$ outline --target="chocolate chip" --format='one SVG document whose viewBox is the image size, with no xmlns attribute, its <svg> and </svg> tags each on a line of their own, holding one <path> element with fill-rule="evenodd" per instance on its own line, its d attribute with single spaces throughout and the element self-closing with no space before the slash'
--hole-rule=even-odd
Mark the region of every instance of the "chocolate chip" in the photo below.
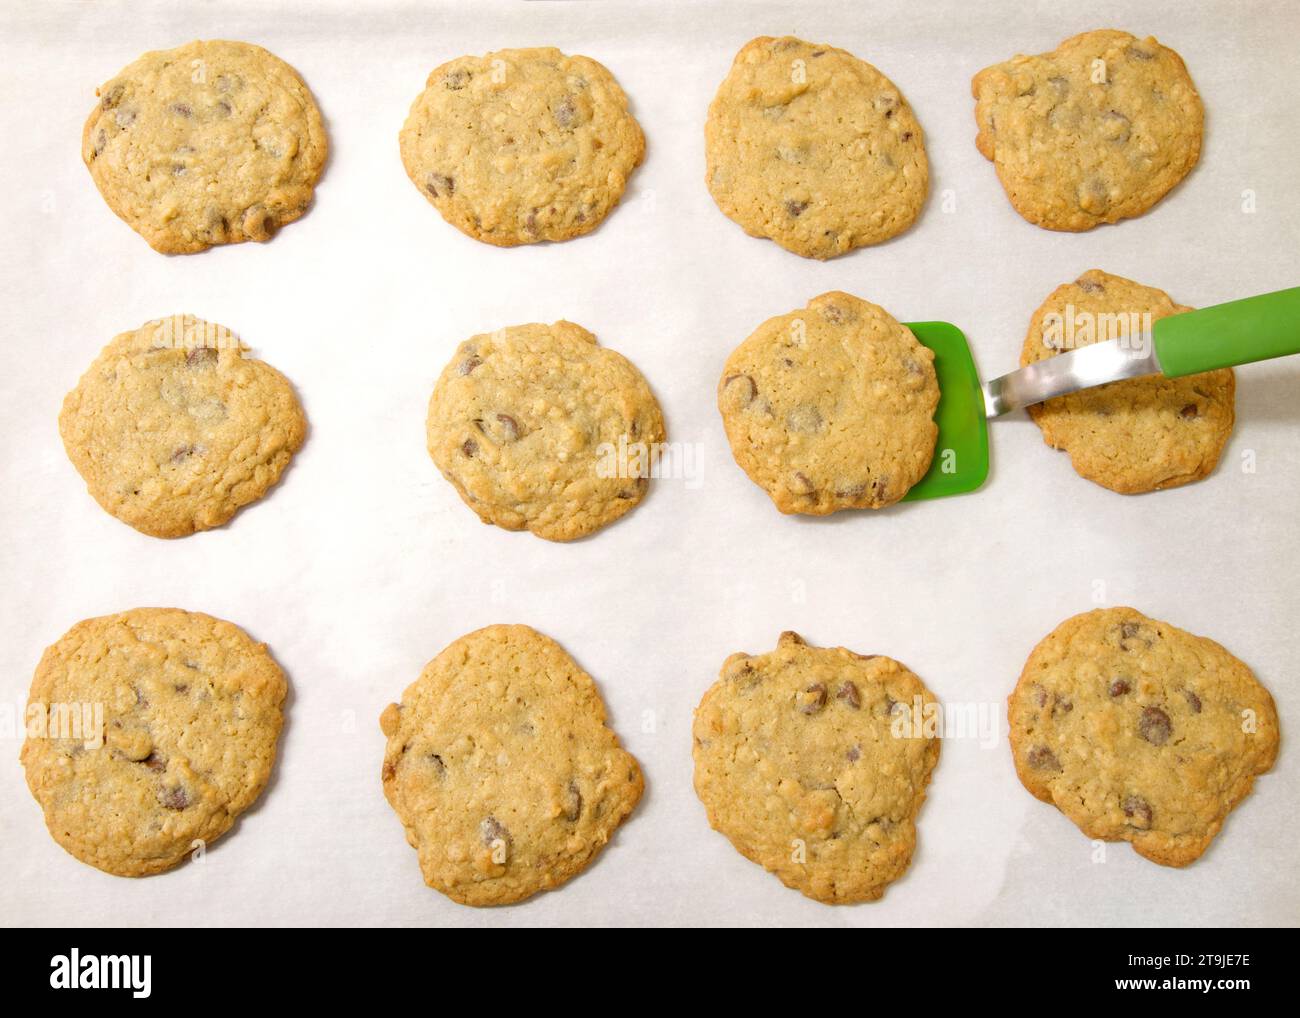
<svg viewBox="0 0 1300 1018">
<path fill-rule="evenodd" d="M 498 413 L 496 418 L 505 441 L 510 442 L 517 441 L 520 436 L 520 428 L 516 420 L 508 414 Z"/>
<path fill-rule="evenodd" d="M 1104 126 L 1110 141 L 1119 144 L 1127 143 L 1131 135 L 1131 123 L 1128 117 L 1114 110 L 1109 110 L 1103 117 Z"/>
<path fill-rule="evenodd" d="M 1142 797 L 1130 795 L 1124 798 L 1121 804 L 1124 814 L 1130 821 L 1130 826 L 1145 830 L 1150 828 L 1153 816 L 1152 806 Z"/>
<path fill-rule="evenodd" d="M 563 129 L 572 129 L 578 118 L 578 111 L 571 96 L 567 96 L 551 113 L 556 124 Z"/>
<path fill-rule="evenodd" d="M 233 108 L 229 102 L 225 100 L 219 100 L 216 105 L 217 111 L 224 117 L 228 117 L 233 113 Z"/>
<path fill-rule="evenodd" d="M 900 141 L 906 142 L 911 140 L 913 136 L 913 132 L 909 131 L 904 131 L 900 137 Z"/>
<path fill-rule="evenodd" d="M 177 787 L 162 789 L 159 793 L 158 798 L 161 805 L 168 809 L 179 811 L 186 809 L 191 804 L 187 791 L 182 787 Z"/>
<path fill-rule="evenodd" d="M 101 98 L 101 107 L 105 110 L 109 110 L 115 108 L 121 101 L 125 92 L 125 87 L 121 84 L 116 84 Z"/>
<path fill-rule="evenodd" d="M 1108 208 L 1110 203 L 1110 191 L 1109 186 L 1105 180 L 1099 177 L 1091 177 L 1085 183 L 1083 189 L 1085 193 L 1081 195 L 1081 206 L 1095 211 Z"/>
<path fill-rule="evenodd" d="M 463 89 L 469 82 L 472 77 L 472 73 L 463 69 L 455 69 L 444 74 L 442 82 L 445 88 L 449 90 L 456 91 Z"/>
<path fill-rule="evenodd" d="M 1120 649 L 1129 652 L 1144 647 L 1149 648 L 1154 644 L 1155 635 L 1148 628 L 1135 621 L 1124 621 L 1118 628 Z"/>
<path fill-rule="evenodd" d="M 444 762 L 438 754 L 428 754 L 428 760 L 437 778 L 441 779 L 445 777 L 446 773 L 446 767 Z"/>
<path fill-rule="evenodd" d="M 855 745 L 848 750 L 845 755 L 847 760 L 850 762 L 855 762 L 860 758 L 861 754 L 860 747 Z"/>
<path fill-rule="evenodd" d="M 155 751 L 151 751 L 149 755 L 139 762 L 152 771 L 157 772 L 163 772 L 166 768 L 166 761 Z"/>
<path fill-rule="evenodd" d="M 1115 698 L 1127 694 L 1131 691 L 1131 687 L 1128 681 L 1123 678 L 1116 678 L 1111 683 L 1108 690 L 1110 697 Z"/>
<path fill-rule="evenodd" d="M 810 404 L 803 404 L 791 410 L 786 419 L 786 426 L 791 432 L 810 434 L 815 433 L 821 429 L 823 422 L 822 416 L 817 407 Z"/>
<path fill-rule="evenodd" d="M 1058 709 L 1063 713 L 1070 713 L 1073 709 L 1073 704 L 1071 700 L 1065 698 L 1058 694 L 1053 694 L 1053 703 L 1051 712 L 1054 717 Z"/>
<path fill-rule="evenodd" d="M 426 177 L 425 189 L 435 198 L 454 195 L 455 185 L 454 178 L 441 174 L 430 172 Z"/>
<path fill-rule="evenodd" d="M 462 361 L 458 367 L 458 374 L 462 376 L 468 375 L 479 366 L 482 364 L 482 360 L 478 356 L 471 354 Z"/>
<path fill-rule="evenodd" d="M 215 363 L 219 360 L 219 354 L 217 348 L 206 346 L 201 346 L 188 351 L 185 359 L 187 367 L 196 368 Z"/>
<path fill-rule="evenodd" d="M 497 413 L 488 418 L 475 420 L 475 424 L 481 432 L 495 444 L 507 444 L 518 440 L 522 434 L 522 430 L 516 419 L 507 413 Z"/>
<path fill-rule="evenodd" d="M 478 446 L 474 439 L 470 438 L 464 441 L 461 446 L 462 453 L 468 458 L 475 456 L 478 450 Z"/>
<path fill-rule="evenodd" d="M 1202 710 L 1202 702 L 1198 695 L 1191 690 L 1185 689 L 1183 692 L 1184 697 L 1194 713 L 1200 713 Z"/>
<path fill-rule="evenodd" d="M 833 324 L 842 324 L 856 320 L 856 313 L 849 309 L 837 304 L 826 304 L 821 306 L 820 312 L 825 320 Z"/>
<path fill-rule="evenodd" d="M 498 841 L 502 842 L 508 847 L 512 844 L 512 839 L 509 830 L 493 816 L 489 816 L 481 821 L 479 831 L 481 840 L 484 845 L 491 847 Z"/>
<path fill-rule="evenodd" d="M 178 465 L 198 451 L 197 447 L 191 444 L 177 448 L 173 453 L 170 459 L 172 463 Z"/>
<path fill-rule="evenodd" d="M 756 384 L 751 376 L 743 374 L 735 374 L 727 377 L 724 381 L 724 389 L 729 396 L 740 405 L 748 405 L 757 396 L 757 389 Z"/>
<path fill-rule="evenodd" d="M 840 686 L 836 693 L 836 698 L 844 703 L 849 707 L 855 710 L 860 709 L 861 703 L 860 695 L 857 685 L 851 681 L 844 681 Z"/>
<path fill-rule="evenodd" d="M 808 208 L 809 204 L 807 201 L 786 200 L 784 204 L 786 214 L 792 217 L 798 217 Z"/>
<path fill-rule="evenodd" d="M 1141 61 L 1150 61 L 1155 58 L 1155 54 L 1146 50 L 1140 48 L 1136 46 L 1129 46 L 1126 51 L 1127 55 Z"/>
<path fill-rule="evenodd" d="M 580 818 L 583 807 L 583 798 L 575 781 L 570 781 L 565 791 L 564 808 L 564 819 L 573 824 Z"/>
<path fill-rule="evenodd" d="M 892 117 L 894 111 L 898 104 L 897 98 L 890 94 L 881 94 L 874 99 L 873 104 L 877 112 L 882 112 L 886 118 Z"/>
<path fill-rule="evenodd" d="M 1167 713 L 1162 709 L 1155 707 L 1144 707 L 1141 713 L 1139 721 L 1139 733 L 1143 739 L 1156 746 L 1163 746 L 1168 740 L 1172 732 L 1172 723 Z"/>
<path fill-rule="evenodd" d="M 756 686 L 763 680 L 763 675 L 754 668 L 748 657 L 735 660 L 726 666 L 724 675 L 727 680 L 743 685 L 747 690 Z"/>
<path fill-rule="evenodd" d="M 1198 407 L 1193 403 L 1189 403 L 1181 408 L 1178 415 L 1183 419 L 1191 420 L 1197 417 L 1199 412 Z"/>
<path fill-rule="evenodd" d="M 827 687 L 821 683 L 814 683 L 805 687 L 797 699 L 800 711 L 807 716 L 820 712 L 825 706 L 827 701 Z"/>
<path fill-rule="evenodd" d="M 172 104 L 169 108 L 170 112 L 185 118 L 191 118 L 193 114 L 190 106 L 185 103 L 178 102 Z"/>
<path fill-rule="evenodd" d="M 390 781 L 395 777 L 395 765 L 389 761 L 385 761 L 382 768 L 381 779 L 384 783 Z"/>
<path fill-rule="evenodd" d="M 809 495 L 813 494 L 816 489 L 812 482 L 804 473 L 796 471 L 792 476 L 790 487 L 795 494 Z"/>
<path fill-rule="evenodd" d="M 1104 292 L 1104 286 L 1100 283 L 1085 277 L 1081 277 L 1076 280 L 1076 285 L 1086 293 L 1100 293 Z"/>
<path fill-rule="evenodd" d="M 1028 751 L 1026 759 L 1028 764 L 1032 769 L 1058 771 L 1062 769 L 1060 764 L 1054 753 L 1045 746 L 1035 746 Z"/>
</svg>

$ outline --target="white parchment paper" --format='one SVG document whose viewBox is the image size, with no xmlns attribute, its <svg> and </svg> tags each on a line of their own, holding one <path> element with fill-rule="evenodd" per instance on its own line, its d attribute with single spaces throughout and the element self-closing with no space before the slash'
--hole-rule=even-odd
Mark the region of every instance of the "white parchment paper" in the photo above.
<svg viewBox="0 0 1300 1018">
<path fill-rule="evenodd" d="M 1280 361 L 1239 370 L 1238 426 L 1218 471 L 1203 484 L 1125 499 L 1078 478 L 1023 414 L 992 423 L 993 476 L 975 495 L 817 520 L 782 517 L 731 461 L 713 399 L 725 355 L 760 322 L 837 287 L 879 302 L 902 320 L 946 319 L 964 328 L 986 377 L 1014 368 L 1031 312 L 1055 286 L 1094 266 L 1166 289 L 1179 302 L 1203 306 L 1300 282 L 1300 128 L 1294 115 L 1300 6 L 1279 2 L 922 3 L 495 2 L 5 2 L 0 13 L 0 160 L 3 369 L 0 373 L 0 695 L 11 720 L 0 744 L 0 919 L 6 924 L 355 924 L 492 926 L 512 924 L 1294 924 L 1300 917 L 1294 861 L 1298 763 L 1293 741 L 1202 860 L 1184 872 L 1159 867 L 1114 844 L 1099 863 L 1087 838 L 1018 785 L 1005 741 L 1004 701 L 1033 645 L 1067 615 L 1122 602 L 1219 641 L 1247 661 L 1276 696 L 1286 733 L 1300 732 L 1297 656 L 1300 363 Z M 229 618 L 269 645 L 293 684 L 278 767 L 263 800 L 200 862 L 144 881 L 113 878 L 75 861 L 52 842 L 23 780 L 12 724 L 42 650 L 78 619 L 143 605 L 176 605 Z M 381 790 L 379 713 L 452 638 L 494 621 L 525 621 L 556 637 L 598 681 L 619 735 L 645 766 L 646 798 L 594 867 L 561 889 L 517 907 L 476 912 L 428 890 Z M 691 786 L 690 714 L 729 652 L 768 650 L 787 627 L 816 642 L 899 657 L 950 704 L 982 704 L 999 719 L 996 740 L 949 740 L 934 779 L 912 868 L 876 905 L 831 909 L 789 891 L 710 830 Z M 432 467 L 424 446 L 425 406 L 435 377 L 462 338 L 503 325 L 564 317 L 579 322 L 639 365 L 660 397 L 672 439 L 702 448 L 698 485 L 662 479 L 639 509 L 595 537 L 566 547 L 481 525 Z M 156 254 L 106 208 L 79 159 L 79 136 L 97 87 L 140 53 L 198 38 L 239 38 L 267 46 L 302 72 L 327 117 L 333 151 L 311 212 L 272 241 L 171 258 Z M 55 421 L 63 396 L 113 334 L 177 311 L 227 324 L 296 383 L 311 421 L 311 437 L 277 490 L 222 529 L 169 543 L 140 535 L 98 509 L 62 450 Z M 738 48 L 754 35 L 791 33 L 848 48 L 889 74 L 911 101 L 927 134 L 933 194 L 916 228 L 899 239 L 822 265 L 749 237 L 717 211 L 703 184 L 704 111 Z M 461 53 L 550 44 L 602 60 L 622 83 L 648 136 L 648 155 L 621 206 L 594 235 L 559 245 L 500 250 L 469 240 L 444 223 L 404 177 L 396 135 L 430 68 Z M 975 147 L 969 79 L 979 68 L 1098 26 L 1154 34 L 1184 55 L 1209 112 L 1202 165 L 1149 216 L 1082 235 L 1051 234 L 1021 220 Z"/>
</svg>

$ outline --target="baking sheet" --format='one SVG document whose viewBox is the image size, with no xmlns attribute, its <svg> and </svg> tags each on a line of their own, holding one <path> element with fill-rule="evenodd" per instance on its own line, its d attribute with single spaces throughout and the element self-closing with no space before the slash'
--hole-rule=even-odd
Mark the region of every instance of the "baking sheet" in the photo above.
<svg viewBox="0 0 1300 1018">
<path fill-rule="evenodd" d="M 1273 690 L 1287 733 L 1300 723 L 1296 652 L 1300 365 L 1281 361 L 1239 370 L 1238 425 L 1218 471 L 1206 482 L 1153 496 L 1122 498 L 1078 478 L 1023 414 L 992 423 L 993 476 L 977 495 L 815 520 L 782 517 L 731 461 L 712 394 L 726 354 L 760 322 L 833 288 L 878 301 L 902 320 L 947 319 L 964 327 L 985 376 L 1013 368 L 1031 312 L 1056 285 L 1094 266 L 1166 289 L 1179 302 L 1204 305 L 1298 283 L 1300 142 L 1291 99 L 1300 88 L 1300 7 L 1286 3 L 936 3 L 476 2 L 5 3 L 0 14 L 0 188 L 7 215 L 0 251 L 6 369 L 0 374 L 1 696 L 10 721 L 0 738 L 0 920 L 7 924 L 354 924 L 466 926 L 689 923 L 872 926 L 912 924 L 1296 924 L 1300 911 L 1295 869 L 1297 762 L 1293 741 L 1201 861 L 1184 872 L 1157 867 L 1117 843 L 1099 864 L 1086 837 L 1018 785 L 1005 741 L 1004 700 L 1033 644 L 1066 616 L 1102 604 L 1128 604 L 1226 644 Z M 174 605 L 227 617 L 270 645 L 293 685 L 278 767 L 264 798 L 200 863 L 140 881 L 109 877 L 74 860 L 52 842 L 23 780 L 13 726 L 41 651 L 78 619 L 142 605 Z M 618 732 L 647 773 L 646 798 L 593 868 L 561 889 L 512 908 L 472 911 L 428 889 L 381 790 L 379 713 L 444 645 L 470 629 L 500 621 L 524 621 L 556 637 L 597 679 Z M 728 653 L 770 650 L 781 630 L 906 661 L 942 699 L 997 719 L 997 737 L 948 740 L 921 821 L 912 869 L 875 905 L 828 908 L 785 888 L 710 830 L 691 786 L 690 715 Z M 564 317 L 581 323 L 642 368 L 663 404 L 671 438 L 699 451 L 694 479 L 660 479 L 639 509 L 595 537 L 565 547 L 481 525 L 434 469 L 424 448 L 425 405 L 435 377 L 463 337 L 503 325 Z M 170 259 L 156 254 L 106 208 L 79 159 L 79 136 L 97 86 L 139 54 L 201 37 L 242 38 L 268 47 L 303 73 L 327 118 L 333 151 L 311 212 L 274 240 Z M 224 528 L 170 543 L 141 536 L 99 510 L 63 453 L 55 422 L 62 397 L 113 334 L 177 311 L 229 325 L 297 385 L 312 425 L 309 440 L 278 489 Z M 917 227 L 897 240 L 822 265 L 746 235 L 717 211 L 703 184 L 704 111 L 736 50 L 753 35 L 789 33 L 845 47 L 883 69 L 909 97 L 927 134 L 933 193 Z M 404 177 L 395 137 L 430 68 L 461 53 L 551 44 L 600 59 L 618 76 L 648 137 L 648 155 L 620 207 L 595 234 L 567 244 L 502 250 L 471 241 L 444 223 Z M 969 76 L 1017 52 L 1043 52 L 1075 32 L 1111 26 L 1156 36 L 1182 53 L 1207 104 L 1202 165 L 1149 216 L 1082 235 L 1049 234 L 1019 219 L 975 145 Z"/>
</svg>

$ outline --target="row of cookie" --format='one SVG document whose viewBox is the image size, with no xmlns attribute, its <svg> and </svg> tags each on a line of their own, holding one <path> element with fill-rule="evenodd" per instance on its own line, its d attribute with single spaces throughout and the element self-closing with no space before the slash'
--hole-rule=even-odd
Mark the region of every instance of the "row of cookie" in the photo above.
<svg viewBox="0 0 1300 1018">
<path fill-rule="evenodd" d="M 506 328 L 462 342 L 435 385 L 427 418 L 427 445 L 435 464 L 482 521 L 560 541 L 581 537 L 622 516 L 642 500 L 667 442 L 660 406 L 638 369 L 578 325 L 563 321 Z M 152 536 L 175 537 L 222 525 L 276 482 L 307 433 L 304 413 L 288 381 L 219 325 L 177 315 L 120 335 L 109 343 L 65 400 L 59 423 L 65 449 L 96 499 L 111 515 Z M 928 472 L 935 452 L 939 393 L 932 353 L 884 309 L 846 293 L 816 296 L 804 309 L 769 319 L 729 355 L 718 388 L 718 404 L 735 459 L 783 512 L 819 514 L 892 505 Z M 1119 492 L 1149 491 L 1203 478 L 1215 467 L 1234 423 L 1234 375 L 1224 369 L 1176 379 L 1153 375 L 1064 396 L 1030 408 L 1049 445 L 1068 450 L 1079 474 Z M 1058 354 L 1065 348 L 1112 338 L 1135 315 L 1156 319 L 1186 310 L 1161 291 L 1095 270 L 1055 290 L 1034 315 L 1021 354 L 1022 365 Z M 1067 314 L 1077 332 L 1061 336 Z"/>
<path fill-rule="evenodd" d="M 306 212 L 329 148 L 322 118 L 308 87 L 294 69 L 261 47 L 236 41 L 196 41 L 175 49 L 146 53 L 104 84 L 83 132 L 83 158 L 108 205 L 159 252 L 193 253 L 217 244 L 265 239 Z M 750 233 L 804 256 L 825 259 L 896 236 L 911 226 L 927 197 L 929 174 L 922 128 L 898 87 L 877 69 L 844 50 L 791 38 L 759 37 L 742 47 L 709 108 L 706 128 L 707 186 L 722 211 Z M 536 47 L 460 57 L 433 69 L 400 134 L 401 157 L 411 181 L 451 224 L 475 239 L 502 246 L 571 239 L 594 230 L 617 203 L 644 152 L 644 136 L 617 81 L 600 62 Z M 1071 37 L 1050 53 L 1013 59 L 982 70 L 973 80 L 979 151 L 993 161 L 1012 205 L 1029 221 L 1050 229 L 1078 231 L 1145 213 L 1184 177 L 1198 161 L 1204 108 L 1179 55 L 1155 41 L 1109 29 Z"/>
<path fill-rule="evenodd" d="M 141 609 L 80 622 L 45 652 L 32 683 L 21 763 L 54 839 L 75 857 L 110 873 L 138 877 L 167 870 L 223 834 L 264 789 L 274 762 L 288 683 L 266 650 L 231 623 L 177 609 Z M 562 884 L 590 864 L 640 799 L 644 782 L 637 760 L 620 746 L 593 680 L 555 641 L 524 625 L 495 625 L 463 636 L 444 650 L 379 718 L 387 743 L 381 773 L 383 791 L 405 828 L 427 884 L 465 905 L 508 904 Z M 693 724 L 695 787 L 713 825 L 742 853 L 809 897 L 833 904 L 875 900 L 908 868 L 916 841 L 916 820 L 940 752 L 944 708 L 918 676 L 890 657 L 814 646 L 788 631 L 767 655 L 733 654 L 699 704 Z M 1198 858 L 1276 755 L 1280 731 L 1272 698 L 1244 664 L 1218 644 L 1125 608 L 1095 610 L 1066 620 L 1034 649 L 1009 700 L 1010 741 L 1019 777 L 1030 793 L 1058 807 L 1091 838 L 1131 842 L 1138 854 L 1161 864 L 1182 867 Z"/>
</svg>

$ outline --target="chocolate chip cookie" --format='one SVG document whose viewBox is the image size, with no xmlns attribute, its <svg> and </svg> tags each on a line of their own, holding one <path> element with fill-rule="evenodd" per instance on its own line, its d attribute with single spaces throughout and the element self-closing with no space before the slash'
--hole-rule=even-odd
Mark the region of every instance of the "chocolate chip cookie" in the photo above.
<svg viewBox="0 0 1300 1018">
<path fill-rule="evenodd" d="M 665 437 L 661 411 L 643 376 L 625 357 L 598 344 L 595 336 L 571 322 L 512 326 L 462 342 L 438 380 L 430 401 L 427 422 L 428 449 L 437 467 L 483 521 L 511 530 L 526 529 L 550 541 L 569 541 L 586 535 L 621 517 L 643 499 Z"/>
<path fill-rule="evenodd" d="M 384 709 L 379 722 L 388 741 L 382 771 L 383 791 L 405 828 L 427 884 L 463 905 L 508 905 L 559 886 L 589 866 L 636 804 L 644 788 L 640 768 L 607 725 L 604 705 L 593 681 L 555 641 L 524 625 L 494 625 L 460 637 L 430 662 L 400 700 Z"/>
<path fill-rule="evenodd" d="M 805 309 L 769 319 L 730 354 L 718 386 L 718 404 L 735 461 L 770 496 L 780 512 L 822 515 L 849 508 L 880 508 L 898 502 L 929 469 L 938 432 L 933 417 L 940 398 L 933 353 L 882 308 L 843 292 L 829 292 L 812 299 Z"/>
<path fill-rule="evenodd" d="M 269 239 L 280 226 L 300 218 L 309 206 L 327 154 L 327 141 L 321 115 L 307 86 L 293 68 L 261 47 L 234 41 L 195 41 L 174 49 L 146 53 L 98 89 L 99 102 L 84 125 L 82 157 L 108 206 L 157 250 L 168 254 L 200 252 L 214 245 Z"/>
<path fill-rule="evenodd" d="M 644 136 L 617 81 L 603 65 L 585 56 L 568 56 L 553 48 L 499 50 L 481 57 L 463 56 L 435 68 L 412 106 L 399 140 L 402 159 L 410 180 L 447 221 L 469 236 L 500 247 L 568 239 L 593 231 L 621 199 L 629 177 L 644 155 Z"/>
<path fill-rule="evenodd" d="M 721 210 L 752 236 L 768 238 L 804 257 L 826 259 L 892 238 L 910 227 L 924 203 L 928 187 L 928 164 L 921 127 L 899 89 L 876 68 L 843 50 L 790 37 L 754 39 L 741 49 L 710 106 L 706 126 L 707 186 Z"/>
<path fill-rule="evenodd" d="M 287 686 L 285 676 L 264 647 L 230 622 L 178 609 L 142 608 L 79 622 L 44 653 L 32 682 L 21 758 L 29 787 L 42 808 L 51 836 L 75 858 L 117 876 L 144 876 L 170 869 L 219 838 L 264 790 L 274 762 Z"/>
<path fill-rule="evenodd" d="M 693 719 L 695 786 L 713 827 L 728 838 L 738 851 L 810 898 L 835 904 L 877 900 L 907 870 L 916 844 L 915 822 L 940 751 L 937 702 L 917 676 L 890 657 L 856 654 L 844 648 L 816 648 L 789 631 L 782 634 L 774 651 L 762 655 L 734 654 L 725 661 L 720 678 L 705 694 Z"/>
<path fill-rule="evenodd" d="M 245 354 L 246 349 L 228 328 L 187 315 L 156 320 L 113 338 L 65 399 L 58 423 L 66 450 L 94 497 L 106 511 L 148 536 L 172 538 L 223 525 L 243 506 L 261 498 L 278 479 L 305 438 L 306 419 L 291 385 L 279 371 Z"/>
<path fill-rule="evenodd" d="M 982 70 L 972 80 L 979 151 L 993 162 L 1011 204 L 1027 221 L 1052 230 L 1082 231 L 1146 213 L 1191 171 L 1199 159 L 1204 119 L 1202 102 L 1180 56 L 1151 38 L 1139 39 L 1123 31 L 1101 30 L 1075 35 L 1048 54 L 1017 57 Z"/>
<path fill-rule="evenodd" d="M 1127 607 L 1094 610 L 1066 620 L 1034 649 L 1009 700 L 1010 741 L 1019 778 L 1032 795 L 1056 806 L 1090 838 L 1129 841 L 1140 855 L 1165 866 L 1186 866 L 1204 853 L 1234 807 L 1250 793 L 1255 777 L 1272 768 L 1279 743 L 1278 718 L 1271 697 L 1246 666 L 1214 641 L 1190 634 Z"/>
<path fill-rule="evenodd" d="M 1214 470 L 1234 426 L 1235 376 L 1230 368 L 1179 378 L 1154 375 L 1121 381 L 1063 396 L 1027 408 L 1049 446 L 1068 452 L 1079 475 L 1118 493 L 1133 494 L 1174 487 L 1202 479 Z M 1164 291 L 1092 269 L 1073 282 L 1058 287 L 1033 316 L 1019 362 L 1024 366 L 1094 342 L 1122 338 L 1135 342 L 1157 319 L 1193 309 L 1175 304 Z"/>
</svg>

